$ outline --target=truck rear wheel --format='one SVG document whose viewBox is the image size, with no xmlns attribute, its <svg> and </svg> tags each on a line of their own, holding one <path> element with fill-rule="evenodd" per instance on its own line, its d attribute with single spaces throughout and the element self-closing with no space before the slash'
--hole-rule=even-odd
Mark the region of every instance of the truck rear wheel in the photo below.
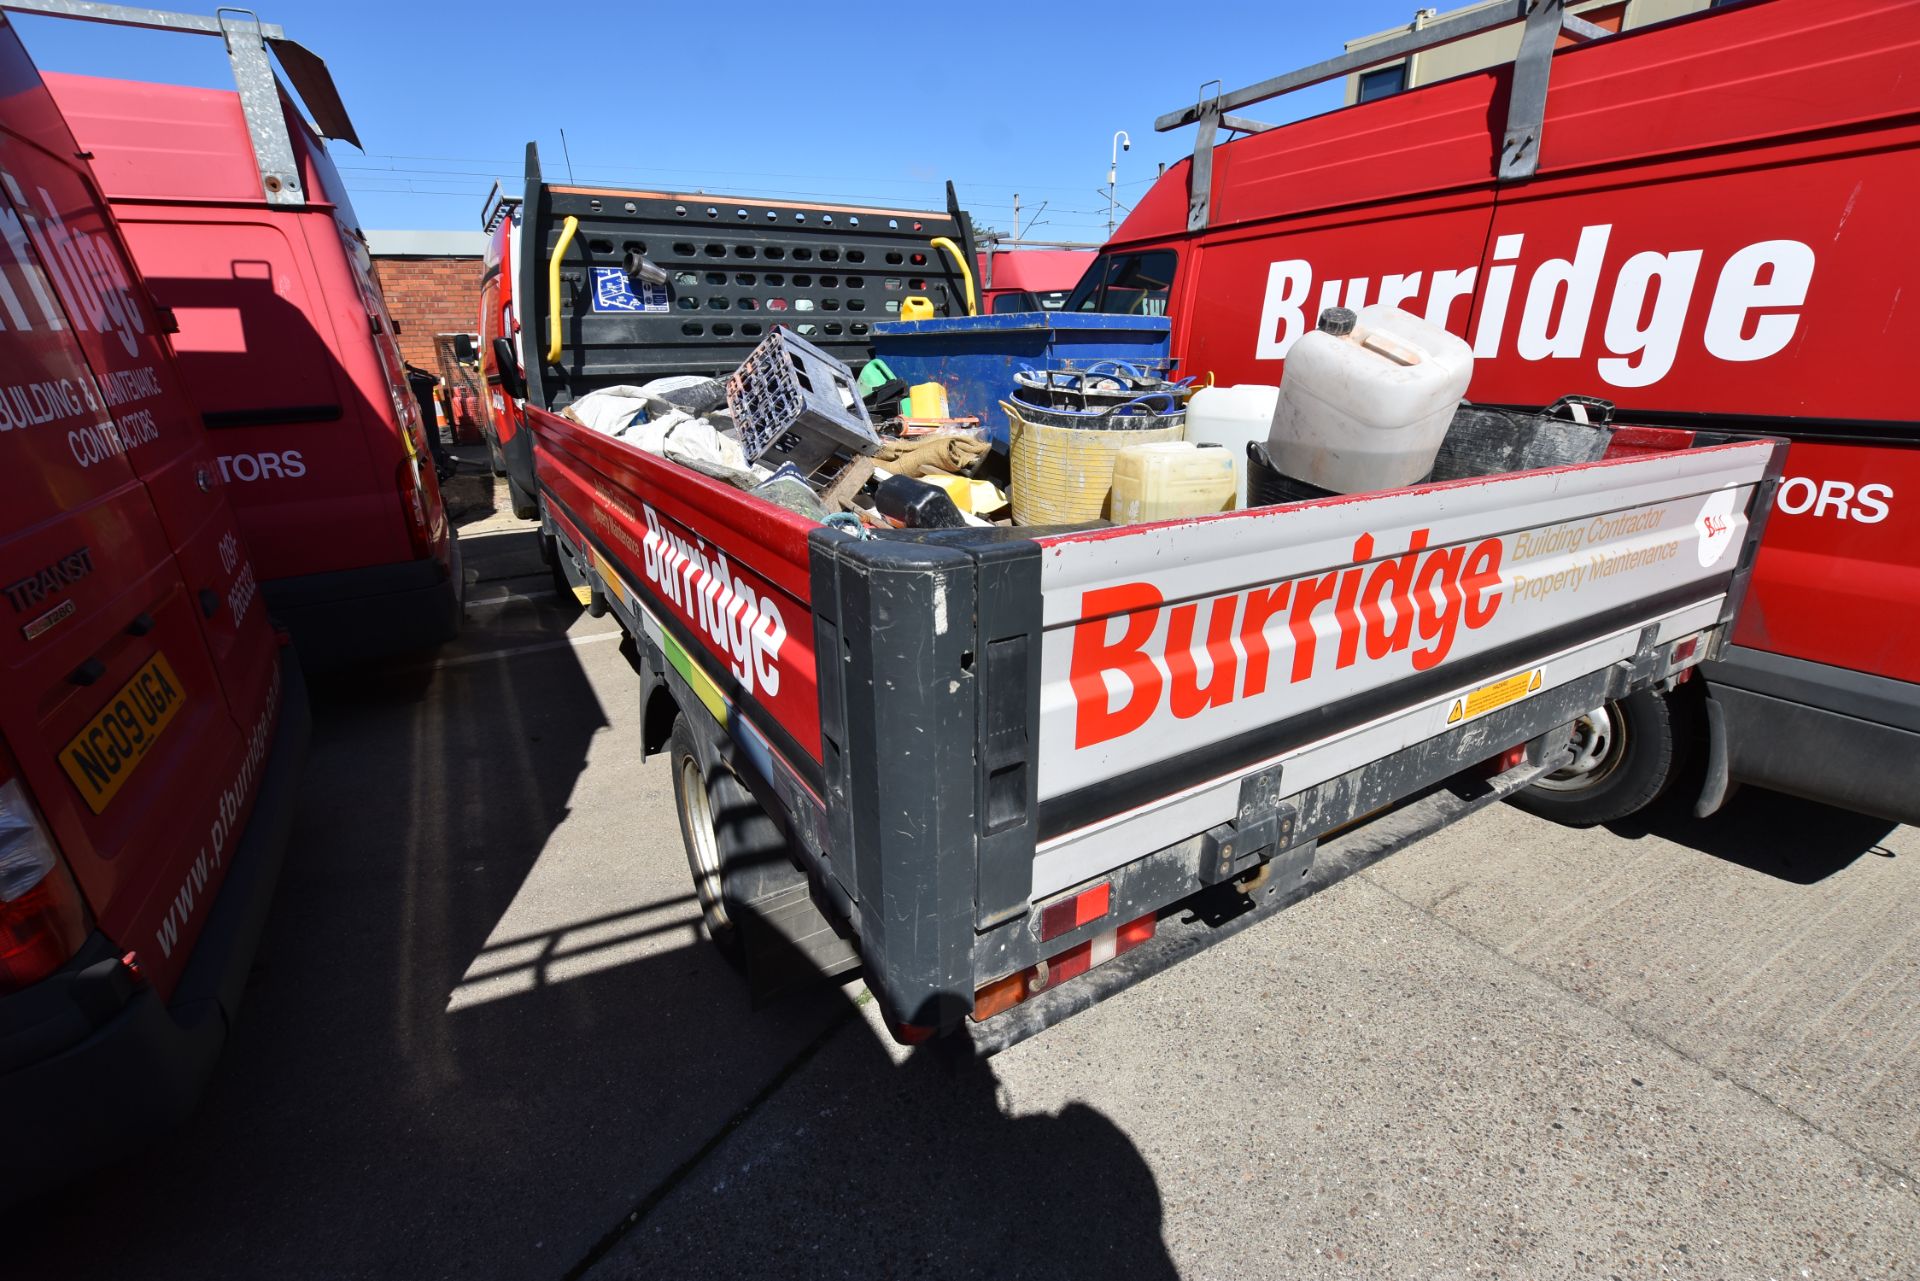
<svg viewBox="0 0 1920 1281">
<path fill-rule="evenodd" d="M 1680 715 L 1672 698 L 1647 688 L 1587 713 L 1574 723 L 1573 737 L 1576 760 L 1509 798 L 1512 804 L 1526 812 L 1570 826 L 1586 827 L 1614 821 L 1643 809 L 1662 794 L 1679 771 L 1683 761 Z"/>
<path fill-rule="evenodd" d="M 770 887 L 801 879 L 788 852 L 785 834 L 749 791 L 733 774 L 722 768 L 709 772 L 704 767 L 686 716 L 677 717 L 668 741 L 675 796 L 687 859 L 706 931 L 714 943 L 733 960 L 742 954 L 742 906 L 762 897 Z"/>
</svg>

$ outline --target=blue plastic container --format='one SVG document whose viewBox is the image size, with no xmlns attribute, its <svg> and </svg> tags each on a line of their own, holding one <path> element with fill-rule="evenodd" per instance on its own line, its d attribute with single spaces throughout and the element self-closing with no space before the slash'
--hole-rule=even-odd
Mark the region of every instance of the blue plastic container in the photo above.
<svg viewBox="0 0 1920 1281">
<path fill-rule="evenodd" d="M 1022 369 L 1081 368 L 1102 359 L 1165 368 L 1169 361 L 1170 325 L 1168 318 L 1095 313 L 1028 312 L 875 323 L 872 330 L 874 353 L 908 384 L 933 381 L 946 387 L 953 416 L 977 415 L 991 431 L 996 448 L 1007 448 L 1009 425 L 999 403 L 1015 390 L 1015 373 Z"/>
</svg>

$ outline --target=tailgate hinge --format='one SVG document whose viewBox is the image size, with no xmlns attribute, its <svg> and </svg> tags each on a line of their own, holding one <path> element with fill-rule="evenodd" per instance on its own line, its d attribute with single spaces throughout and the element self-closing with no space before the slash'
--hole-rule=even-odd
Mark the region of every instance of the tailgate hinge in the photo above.
<svg viewBox="0 0 1920 1281">
<path fill-rule="evenodd" d="M 1236 817 L 1203 834 L 1200 879 L 1210 885 L 1233 879 L 1271 860 L 1276 864 L 1271 873 L 1280 877 L 1282 885 L 1294 883 L 1311 865 L 1315 846 L 1311 841 L 1293 847 L 1299 817 L 1296 807 L 1281 800 L 1282 766 L 1276 764 L 1242 779 Z"/>
</svg>

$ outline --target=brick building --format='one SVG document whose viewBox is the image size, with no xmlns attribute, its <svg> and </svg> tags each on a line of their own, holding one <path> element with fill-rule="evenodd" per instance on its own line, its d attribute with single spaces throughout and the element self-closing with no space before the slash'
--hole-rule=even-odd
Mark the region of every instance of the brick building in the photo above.
<svg viewBox="0 0 1920 1281">
<path fill-rule="evenodd" d="M 438 333 L 476 332 L 478 295 L 486 237 L 482 231 L 368 231 L 366 235 L 378 278 L 390 312 L 400 328 L 399 343 L 405 360 L 435 373 L 441 372 L 433 341 Z"/>
</svg>

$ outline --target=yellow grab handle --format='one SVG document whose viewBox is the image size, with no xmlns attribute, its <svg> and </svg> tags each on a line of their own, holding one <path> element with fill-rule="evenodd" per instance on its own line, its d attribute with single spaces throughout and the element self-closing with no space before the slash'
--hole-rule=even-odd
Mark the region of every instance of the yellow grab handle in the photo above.
<svg viewBox="0 0 1920 1281">
<path fill-rule="evenodd" d="M 961 271 L 966 288 L 965 300 L 969 317 L 978 315 L 975 287 L 971 267 L 958 245 L 947 237 L 937 237 L 930 241 L 931 246 L 946 251 L 958 265 Z"/>
<path fill-rule="evenodd" d="M 578 228 L 579 218 L 570 215 L 565 218 L 560 236 L 549 263 L 550 317 L 550 339 L 546 359 L 547 364 L 559 364 L 562 346 L 562 338 L 560 284 L 561 262 Z"/>
</svg>

